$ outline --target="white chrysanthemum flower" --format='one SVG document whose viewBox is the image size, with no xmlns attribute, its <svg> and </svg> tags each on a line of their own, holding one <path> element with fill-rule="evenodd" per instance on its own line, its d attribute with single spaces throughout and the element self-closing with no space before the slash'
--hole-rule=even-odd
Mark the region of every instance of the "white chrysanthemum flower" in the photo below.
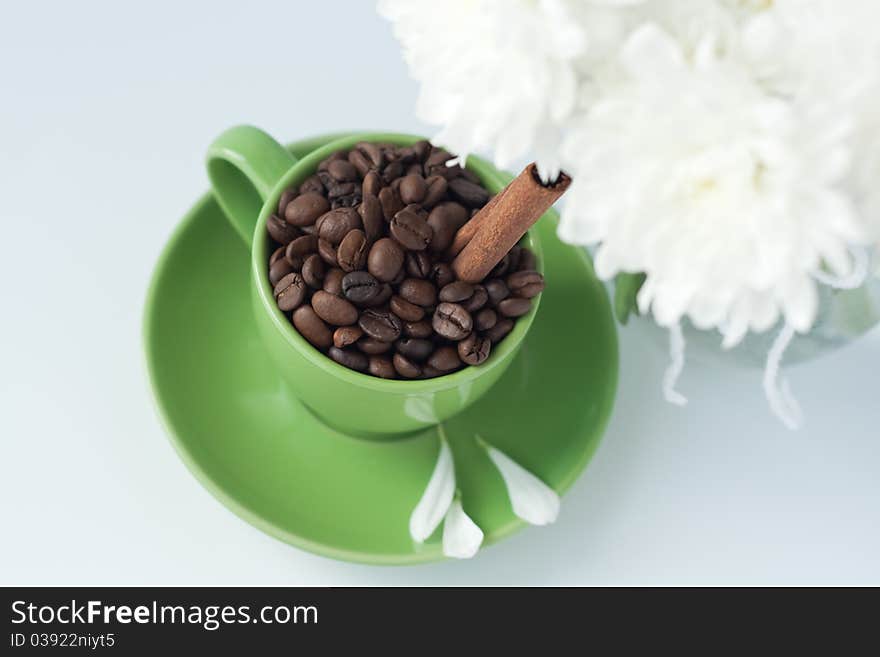
<svg viewBox="0 0 880 657">
<path fill-rule="evenodd" d="M 825 263 L 841 275 L 849 268 L 847 245 L 863 238 L 862 227 L 841 184 L 849 169 L 850 125 L 823 114 L 825 107 L 795 108 L 766 91 L 740 62 L 718 54 L 714 38 L 706 37 L 689 55 L 667 31 L 648 23 L 634 32 L 623 46 L 620 57 L 625 75 L 592 106 L 565 141 L 563 159 L 577 167 L 560 230 L 561 237 L 573 243 L 600 244 L 596 258 L 597 273 L 605 279 L 621 271 L 646 272 L 647 278 L 638 298 L 642 310 L 650 306 L 659 325 L 672 326 L 686 315 L 700 328 L 721 327 L 734 344 L 747 330 L 764 331 L 775 323 L 781 311 L 793 328 L 804 332 L 813 324 L 818 296 L 811 273 Z"/>
<path fill-rule="evenodd" d="M 748 331 L 762 332 L 785 320 L 766 371 L 773 373 L 792 334 L 809 330 L 816 319 L 817 284 L 858 281 L 862 262 L 852 247 L 880 239 L 880 4 L 871 0 L 544 0 L 381 0 L 380 9 L 393 22 L 412 72 L 422 85 L 417 112 L 422 119 L 443 126 L 436 139 L 463 155 L 475 150 L 493 150 L 495 163 L 504 168 L 528 153 L 546 178 L 562 167 L 573 177 L 559 233 L 569 241 L 598 247 L 596 269 L 604 279 L 622 271 L 647 274 L 637 299 L 641 309 L 672 330 L 674 363 L 663 385 L 668 399 L 684 402 L 674 390 L 675 374 L 683 364 L 684 342 L 677 328 L 686 317 L 698 328 L 722 330 L 725 348 L 737 344 Z M 782 399 L 775 375 L 765 382 L 770 398 Z"/>
<path fill-rule="evenodd" d="M 862 214 L 866 219 L 871 240 L 876 244 L 876 248 L 880 251 L 880 89 L 864 102 L 864 107 L 857 118 L 856 133 L 860 137 L 856 147 L 853 165 L 853 173 L 850 183 L 851 192 Z"/>
<path fill-rule="evenodd" d="M 537 155 L 542 175 L 555 176 L 559 169 L 558 152 L 559 131 L 575 107 L 579 85 L 574 63 L 589 50 L 590 16 L 609 7 L 637 4 L 639 0 L 587 0 L 581 3 L 568 0 L 450 0 L 442 3 L 431 0 L 379 0 L 379 12 L 392 21 L 411 72 L 422 84 L 416 110 L 422 119 L 443 127 L 435 139 L 463 157 L 475 150 L 493 150 L 499 166 L 508 166 L 531 152 Z M 572 5 L 583 19 L 572 20 Z"/>
<path fill-rule="evenodd" d="M 834 103 L 844 111 L 850 111 L 852 100 L 872 90 L 880 63 L 880 38 L 874 35 L 880 20 L 880 4 L 874 0 L 849 0 L 845 3 L 835 0 L 747 0 L 725 0 L 726 4 L 739 9 L 737 16 L 741 22 L 739 43 L 742 55 L 765 87 L 792 100 L 822 101 Z"/>
</svg>

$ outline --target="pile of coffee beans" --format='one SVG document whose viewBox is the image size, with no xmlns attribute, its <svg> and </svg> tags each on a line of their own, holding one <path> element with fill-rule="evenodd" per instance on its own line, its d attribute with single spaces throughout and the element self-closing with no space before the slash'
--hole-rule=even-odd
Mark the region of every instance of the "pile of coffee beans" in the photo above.
<svg viewBox="0 0 880 657">
<path fill-rule="evenodd" d="M 535 256 L 526 248 L 515 245 L 482 283 L 476 285 L 456 279 L 446 253 L 456 233 L 491 197 L 474 174 L 458 165 L 446 166 L 452 155 L 423 141 L 407 147 L 361 142 L 348 152 L 337 152 L 320 163 L 316 172 L 295 189 L 284 190 L 275 213 L 267 221 L 267 230 L 275 246 L 269 261 L 269 278 L 279 310 L 289 314 L 294 326 L 309 342 L 341 365 L 382 378 L 430 378 L 450 373 L 466 365 L 479 365 L 489 357 L 492 348 L 512 330 L 515 319 L 529 312 L 532 298 L 544 288 L 543 276 L 536 271 Z"/>
</svg>

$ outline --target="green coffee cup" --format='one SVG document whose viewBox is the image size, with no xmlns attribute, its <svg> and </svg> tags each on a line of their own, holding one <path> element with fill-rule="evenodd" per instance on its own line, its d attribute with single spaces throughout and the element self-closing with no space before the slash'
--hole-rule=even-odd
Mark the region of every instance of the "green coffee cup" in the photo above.
<svg viewBox="0 0 880 657">
<path fill-rule="evenodd" d="M 269 242 L 265 224 L 277 206 L 280 196 L 285 189 L 297 186 L 316 171 L 319 163 L 335 151 L 348 149 L 363 141 L 410 145 L 424 138 L 402 134 L 368 133 L 347 136 L 321 147 L 299 160 L 266 133 L 252 126 L 236 126 L 222 133 L 208 148 L 207 169 L 215 198 L 251 253 L 251 281 L 252 303 L 262 343 L 293 393 L 323 421 L 342 432 L 370 439 L 390 439 L 434 425 L 451 417 L 475 402 L 496 382 L 513 360 L 533 320 L 541 297 L 534 298 L 531 312 L 517 320 L 514 329 L 492 351 L 488 360 L 481 365 L 468 367 L 451 374 L 424 380 L 385 380 L 351 370 L 338 364 L 308 343 L 291 324 L 290 318 L 277 308 L 268 276 Z M 483 161 L 471 156 L 466 167 L 480 178 L 483 185 L 493 193 L 503 188 L 497 169 Z M 541 250 L 535 233 L 530 231 L 524 242 L 536 255 L 541 269 Z"/>
</svg>

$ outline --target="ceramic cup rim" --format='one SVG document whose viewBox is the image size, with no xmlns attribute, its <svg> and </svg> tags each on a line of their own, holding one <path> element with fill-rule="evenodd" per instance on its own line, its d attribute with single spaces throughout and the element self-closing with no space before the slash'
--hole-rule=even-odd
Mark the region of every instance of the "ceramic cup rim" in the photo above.
<svg viewBox="0 0 880 657">
<path fill-rule="evenodd" d="M 532 307 L 528 313 L 516 319 L 512 330 L 491 353 L 487 361 L 477 366 L 467 366 L 455 372 L 428 379 L 384 379 L 350 369 L 339 364 L 310 344 L 295 328 L 287 316 L 277 306 L 267 273 L 269 246 L 265 223 L 275 211 L 282 192 L 289 187 L 300 184 L 309 176 L 315 173 L 320 162 L 336 151 L 350 148 L 362 141 L 390 143 L 401 146 L 410 145 L 426 137 L 401 133 L 358 132 L 335 140 L 311 152 L 296 162 L 275 185 L 262 206 L 251 240 L 251 277 L 262 307 L 283 339 L 310 363 L 332 376 L 352 385 L 382 392 L 410 394 L 423 393 L 459 387 L 473 381 L 500 366 L 515 352 L 528 332 L 540 305 L 540 294 L 532 299 Z M 483 184 L 503 188 L 504 184 L 494 167 L 472 156 L 468 160 L 466 168 L 479 176 Z M 538 271 L 543 272 L 542 250 L 533 228 L 525 235 L 529 248 L 537 255 Z"/>
</svg>

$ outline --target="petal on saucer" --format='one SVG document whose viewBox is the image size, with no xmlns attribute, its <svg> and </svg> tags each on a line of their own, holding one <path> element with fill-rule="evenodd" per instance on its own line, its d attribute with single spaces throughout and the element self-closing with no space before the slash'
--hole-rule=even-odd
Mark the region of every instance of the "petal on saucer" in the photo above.
<svg viewBox="0 0 880 657">
<path fill-rule="evenodd" d="M 446 440 L 441 437 L 440 449 L 434 470 L 422 497 L 410 516 L 409 530 L 413 539 L 418 542 L 424 542 L 437 528 L 449 509 L 453 499 L 455 490 L 455 478 L 453 458 Z"/>
<path fill-rule="evenodd" d="M 523 520 L 534 525 L 545 525 L 554 522 L 558 515 L 560 507 L 560 499 L 557 493 L 534 475 L 514 461 L 505 454 L 494 447 L 486 445 L 488 455 L 498 469 L 505 483 L 514 513 Z"/>
<path fill-rule="evenodd" d="M 462 559 L 472 558 L 477 552 L 483 541 L 484 533 L 464 511 L 460 499 L 456 498 L 452 503 L 445 517 L 442 542 L 444 556 Z"/>
</svg>

